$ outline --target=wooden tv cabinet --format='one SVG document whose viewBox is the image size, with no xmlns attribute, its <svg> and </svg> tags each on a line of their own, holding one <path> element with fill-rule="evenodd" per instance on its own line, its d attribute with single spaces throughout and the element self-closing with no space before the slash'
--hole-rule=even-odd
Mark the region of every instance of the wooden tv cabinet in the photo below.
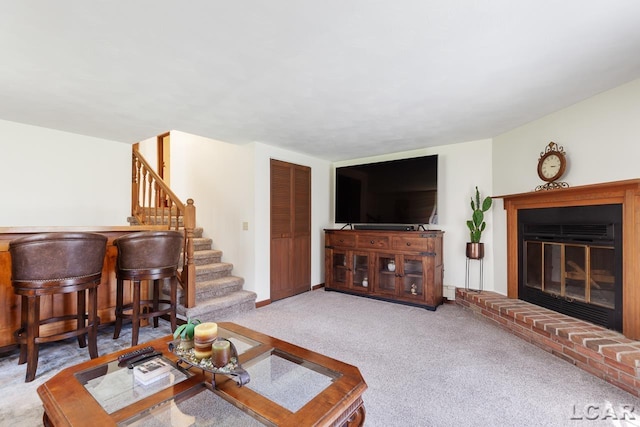
<svg viewBox="0 0 640 427">
<path fill-rule="evenodd" d="M 442 303 L 443 267 L 442 247 L 443 243 L 443 232 L 438 230 L 420 231 L 354 230 L 325 230 L 325 289 L 422 307 L 433 311 Z"/>
</svg>

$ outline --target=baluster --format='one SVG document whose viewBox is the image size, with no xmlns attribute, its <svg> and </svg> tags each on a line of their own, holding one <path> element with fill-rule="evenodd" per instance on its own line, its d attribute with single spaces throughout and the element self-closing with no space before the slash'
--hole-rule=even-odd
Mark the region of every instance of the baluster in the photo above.
<svg viewBox="0 0 640 427">
<path fill-rule="evenodd" d="M 140 166 L 134 151 L 132 154 L 132 177 L 131 198 L 132 196 L 131 205 L 131 215 L 135 217 L 138 213 L 139 199 L 138 201 L 139 193 L 139 188 L 138 184 L 139 182 L 138 178 L 139 174 L 139 168 Z"/>
<path fill-rule="evenodd" d="M 158 216 L 159 218 L 158 211 L 158 207 L 159 193 L 160 191 L 158 182 L 154 179 L 154 184 L 153 186 L 154 192 L 153 209 L 155 221 L 156 226 L 158 223 Z"/>
<path fill-rule="evenodd" d="M 185 297 L 185 307 L 195 307 L 195 280 L 194 247 L 193 243 L 196 215 L 196 211 L 193 199 L 188 199 L 185 207 L 183 216 L 185 233 L 185 251 L 186 257 L 182 272 L 183 286 L 186 294 Z"/>
<path fill-rule="evenodd" d="M 147 224 L 151 224 L 152 209 L 153 190 L 153 186 L 154 182 L 153 177 L 147 170 L 148 178 L 148 189 L 146 205 L 147 207 L 146 212 L 147 210 Z"/>
<path fill-rule="evenodd" d="M 142 183 L 142 202 L 141 207 L 142 211 L 141 213 L 142 221 L 143 225 L 148 223 L 147 213 L 145 207 L 146 209 L 146 202 L 147 180 L 147 171 L 146 167 L 143 166 L 141 169 Z"/>
</svg>

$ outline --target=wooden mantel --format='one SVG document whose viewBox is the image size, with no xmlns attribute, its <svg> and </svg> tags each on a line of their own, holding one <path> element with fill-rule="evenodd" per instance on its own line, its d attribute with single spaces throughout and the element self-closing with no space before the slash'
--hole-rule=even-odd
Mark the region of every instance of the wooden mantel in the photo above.
<svg viewBox="0 0 640 427">
<path fill-rule="evenodd" d="M 613 204 L 621 204 L 623 212 L 623 312 L 623 333 L 627 338 L 640 340 L 640 179 L 626 180 L 552 190 L 514 194 L 494 197 L 503 199 L 507 217 L 507 251 L 508 297 L 518 299 L 518 209 L 528 209 Z"/>
</svg>

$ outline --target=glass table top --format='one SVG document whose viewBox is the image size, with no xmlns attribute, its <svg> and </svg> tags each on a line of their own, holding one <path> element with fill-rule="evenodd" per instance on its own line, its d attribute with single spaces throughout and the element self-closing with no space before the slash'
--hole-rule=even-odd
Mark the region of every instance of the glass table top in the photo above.
<svg viewBox="0 0 640 427">
<path fill-rule="evenodd" d="M 174 363 L 163 357 L 172 366 L 168 375 L 163 375 L 161 379 L 144 385 L 136 381 L 133 374 L 133 370 L 126 367 L 120 367 L 117 360 L 100 366 L 76 373 L 76 378 L 107 413 L 111 414 L 125 407 L 187 379 L 187 378 L 195 374 L 178 367 Z M 243 336 L 235 334 L 223 329 L 219 329 L 219 336 L 229 339 L 235 346 L 239 355 L 262 344 Z"/>
<path fill-rule="evenodd" d="M 340 374 L 273 348 L 272 350 L 242 365 L 250 373 L 251 381 L 244 386 L 292 412 L 296 412 L 330 385 Z M 203 383 L 181 395 L 174 397 L 120 424 L 124 426 L 148 427 L 213 425 L 220 426 L 253 426 L 272 425 L 268 421 L 249 414 L 208 389 Z"/>
<path fill-rule="evenodd" d="M 200 426 L 235 427 L 239 426 L 248 427 L 270 425 L 266 420 L 260 421 L 209 390 L 203 383 L 182 395 L 171 398 L 133 417 L 118 424 L 119 426 L 136 427 L 183 427 Z"/>
<path fill-rule="evenodd" d="M 241 363 L 250 376 L 250 381 L 243 386 L 265 399 L 281 407 L 283 411 L 294 413 L 298 411 L 320 394 L 335 381 L 341 378 L 341 374 L 278 349 L 265 346 L 263 351 L 257 350 L 256 356 Z M 221 388 L 212 389 L 211 377 L 207 381 L 199 382 L 168 398 L 161 398 L 139 413 L 119 424 L 125 426 L 181 426 L 204 425 L 236 426 L 271 425 L 269 421 L 261 418 L 253 411 L 245 409 L 249 403 L 237 401 Z M 162 356 L 171 366 L 169 372 L 145 386 L 135 379 L 132 369 L 118 366 L 117 360 L 75 373 L 75 377 L 108 414 L 112 414 L 128 406 L 199 374 L 202 370 L 195 367 L 184 368 Z M 230 340 L 236 348 L 239 356 L 265 344 L 219 327 L 218 333 L 220 337 Z M 225 374 L 215 374 L 216 378 L 220 376 Z"/>
<path fill-rule="evenodd" d="M 139 383 L 133 375 L 133 369 L 118 366 L 117 360 L 104 365 L 76 373 L 76 378 L 107 413 L 111 414 L 131 404 L 187 379 L 191 374 L 181 369 L 172 366 L 168 374 L 157 380 L 146 385 Z M 171 361 L 163 357 L 164 360 L 173 365 Z"/>
<path fill-rule="evenodd" d="M 340 374 L 302 360 L 284 352 L 273 349 L 272 351 L 264 354 L 260 357 L 251 360 L 243 366 L 250 375 L 251 380 L 245 387 L 251 389 L 281 406 L 293 412 L 297 411 L 328 387 L 335 379 L 339 378 Z"/>
</svg>

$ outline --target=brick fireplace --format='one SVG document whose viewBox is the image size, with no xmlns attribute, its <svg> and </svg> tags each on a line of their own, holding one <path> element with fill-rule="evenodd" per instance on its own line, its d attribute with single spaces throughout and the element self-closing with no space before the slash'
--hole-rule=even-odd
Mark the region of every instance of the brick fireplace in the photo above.
<svg viewBox="0 0 640 427">
<path fill-rule="evenodd" d="M 526 265 L 523 256 L 526 247 L 523 243 L 522 233 L 523 227 L 521 219 L 533 212 L 558 212 L 570 207 L 582 208 L 586 211 L 598 206 L 619 211 L 622 219 L 617 231 L 613 230 L 611 236 L 617 238 L 620 246 L 618 250 L 618 267 L 613 266 L 607 274 L 600 274 L 609 265 L 603 261 L 600 266 L 589 254 L 599 254 L 610 242 L 597 242 L 593 245 L 596 249 L 581 249 L 589 245 L 572 242 L 558 241 L 556 236 L 538 244 L 535 239 L 528 239 L 531 252 L 547 244 L 550 255 L 555 251 L 562 262 L 562 280 L 552 280 L 551 272 L 546 279 L 553 298 L 549 298 L 541 293 L 539 299 L 550 299 L 551 305 L 546 307 L 554 309 L 555 300 L 561 300 L 562 304 L 576 300 L 572 286 L 581 274 L 583 283 L 582 297 L 578 298 L 578 306 L 593 299 L 593 307 L 599 309 L 603 304 L 598 301 L 603 291 L 616 288 L 619 293 L 611 304 L 610 316 L 619 316 L 618 320 L 609 325 L 602 324 L 608 328 L 620 330 L 628 339 L 640 340 L 640 179 L 635 179 L 553 190 L 515 194 L 496 197 L 503 199 L 507 217 L 507 251 L 508 297 L 514 299 L 525 299 L 538 305 L 524 294 L 537 286 L 544 290 L 544 284 L 538 285 L 539 279 L 529 274 L 533 286 L 524 289 L 527 280 Z M 570 252 L 587 253 L 586 257 L 571 258 Z M 560 224 L 545 223 L 543 229 L 548 225 L 561 226 L 566 222 L 562 214 Z M 575 260 L 586 259 L 586 266 Z M 555 310 L 571 315 L 571 313 L 558 308 Z M 608 231 L 603 229 L 604 237 Z M 614 275 L 616 268 L 618 277 Z"/>
<path fill-rule="evenodd" d="M 628 392 L 634 396 L 640 397 L 640 341 L 630 340 L 618 332 L 534 305 L 521 300 L 509 298 L 493 292 L 479 292 L 456 289 L 456 303 L 528 342 Z"/>
</svg>

